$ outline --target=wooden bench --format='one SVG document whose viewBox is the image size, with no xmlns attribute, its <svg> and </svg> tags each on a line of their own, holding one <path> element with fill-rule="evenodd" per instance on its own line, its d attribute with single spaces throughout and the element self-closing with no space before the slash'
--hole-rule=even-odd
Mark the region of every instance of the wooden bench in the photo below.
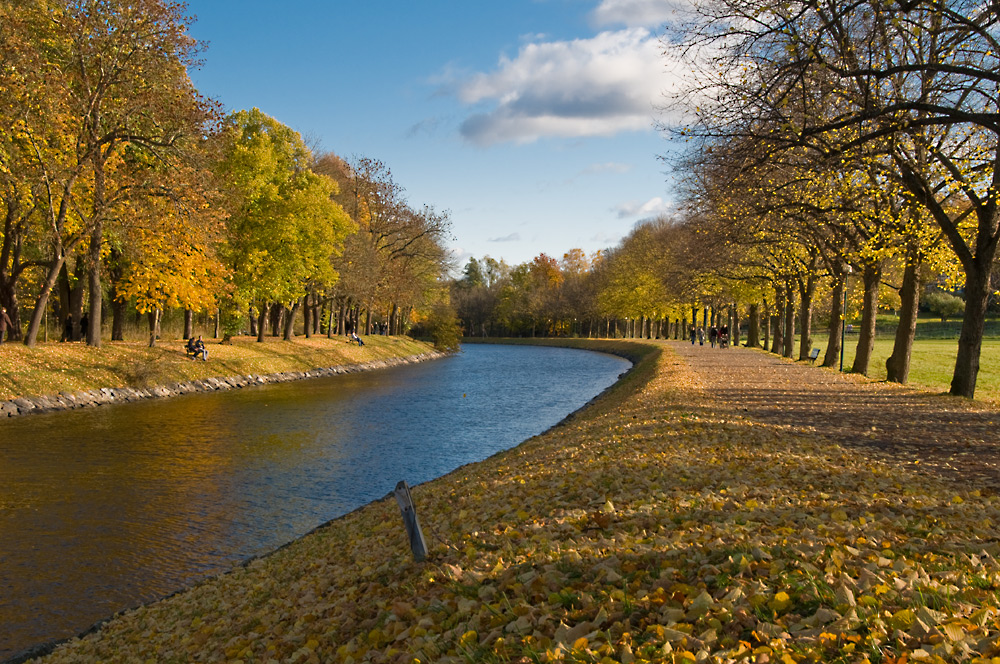
<svg viewBox="0 0 1000 664">
<path fill-rule="evenodd" d="M 820 353 L 820 348 L 812 348 L 809 354 L 809 358 L 811 363 L 815 363 Z"/>
</svg>

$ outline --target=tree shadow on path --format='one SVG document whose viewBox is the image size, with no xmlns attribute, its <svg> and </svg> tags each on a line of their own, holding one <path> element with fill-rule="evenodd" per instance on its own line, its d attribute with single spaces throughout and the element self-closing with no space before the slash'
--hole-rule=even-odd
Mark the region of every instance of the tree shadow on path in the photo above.
<svg viewBox="0 0 1000 664">
<path fill-rule="evenodd" d="M 672 342 L 671 349 L 693 370 L 705 389 L 716 401 L 758 421 L 783 426 L 795 431 L 808 431 L 881 460 L 911 464 L 963 484 L 965 488 L 1000 492 L 1000 412 L 981 403 L 947 395 L 924 392 L 891 383 L 868 381 L 802 363 L 794 363 L 766 352 L 743 348 L 715 349 Z"/>
</svg>

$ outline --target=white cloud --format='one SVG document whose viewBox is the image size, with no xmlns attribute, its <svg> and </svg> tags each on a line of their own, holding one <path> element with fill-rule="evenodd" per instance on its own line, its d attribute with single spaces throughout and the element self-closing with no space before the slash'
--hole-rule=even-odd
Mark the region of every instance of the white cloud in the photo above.
<svg viewBox="0 0 1000 664">
<path fill-rule="evenodd" d="M 450 251 L 451 257 L 455 263 L 460 264 L 466 263 L 468 259 L 474 256 L 472 252 L 462 247 L 456 246 L 451 246 Z"/>
<path fill-rule="evenodd" d="M 645 27 L 653 29 L 657 29 L 666 23 L 679 20 L 685 12 L 691 9 L 691 0 L 602 0 L 599 6 L 594 9 L 590 16 L 592 24 L 602 27 L 622 25 L 628 27 Z"/>
<path fill-rule="evenodd" d="M 457 90 L 459 97 L 464 103 L 491 107 L 467 118 L 461 127 L 462 136 L 475 144 L 488 145 L 503 142 L 529 143 L 544 137 L 610 136 L 625 131 L 651 130 L 664 93 L 680 74 L 680 66 L 671 66 L 661 53 L 662 48 L 656 36 L 642 27 L 624 30 L 603 32 L 591 38 L 568 41 L 530 43 L 522 47 L 515 58 L 501 57 L 496 71 L 474 75 Z"/>
<path fill-rule="evenodd" d="M 655 197 L 643 203 L 632 201 L 617 206 L 616 210 L 618 218 L 622 219 L 632 217 L 641 217 L 646 218 L 663 214 L 668 214 L 674 210 L 672 203 L 660 197 Z"/>
<path fill-rule="evenodd" d="M 487 241 L 496 243 L 511 242 L 516 242 L 521 241 L 521 237 L 519 233 L 515 232 L 505 236 L 491 238 Z"/>
<path fill-rule="evenodd" d="M 588 238 L 592 242 L 600 243 L 607 247 L 615 246 L 622 238 L 622 234 L 615 234 L 598 233 Z"/>
<path fill-rule="evenodd" d="M 592 164 L 579 173 L 582 175 L 596 175 L 606 173 L 624 174 L 633 170 L 633 165 L 615 162 L 605 162 L 607 163 Z"/>
</svg>

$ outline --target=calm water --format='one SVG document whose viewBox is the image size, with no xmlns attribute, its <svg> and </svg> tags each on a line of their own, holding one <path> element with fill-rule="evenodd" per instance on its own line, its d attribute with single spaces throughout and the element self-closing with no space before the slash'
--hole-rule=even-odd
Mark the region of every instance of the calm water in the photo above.
<svg viewBox="0 0 1000 664">
<path fill-rule="evenodd" d="M 550 427 L 611 384 L 630 365 L 620 358 L 584 351 L 554 348 L 469 345 L 456 357 L 388 370 L 22 418 L 0 422 L 0 660 L 39 642 L 72 635 L 115 611 L 165 595 L 245 558 L 271 550 L 326 521 L 387 494 L 401 478 L 413 485 L 439 476 L 463 464 L 484 459 Z"/>
</svg>

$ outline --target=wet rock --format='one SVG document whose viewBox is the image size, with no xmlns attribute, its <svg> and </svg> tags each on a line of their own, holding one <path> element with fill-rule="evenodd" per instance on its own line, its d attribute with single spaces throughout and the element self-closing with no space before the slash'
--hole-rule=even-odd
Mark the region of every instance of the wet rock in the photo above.
<svg viewBox="0 0 1000 664">
<path fill-rule="evenodd" d="M 28 399 L 23 397 L 19 397 L 14 399 L 11 403 L 15 404 L 20 412 L 24 412 L 31 411 L 36 409 L 36 404 Z"/>
</svg>

